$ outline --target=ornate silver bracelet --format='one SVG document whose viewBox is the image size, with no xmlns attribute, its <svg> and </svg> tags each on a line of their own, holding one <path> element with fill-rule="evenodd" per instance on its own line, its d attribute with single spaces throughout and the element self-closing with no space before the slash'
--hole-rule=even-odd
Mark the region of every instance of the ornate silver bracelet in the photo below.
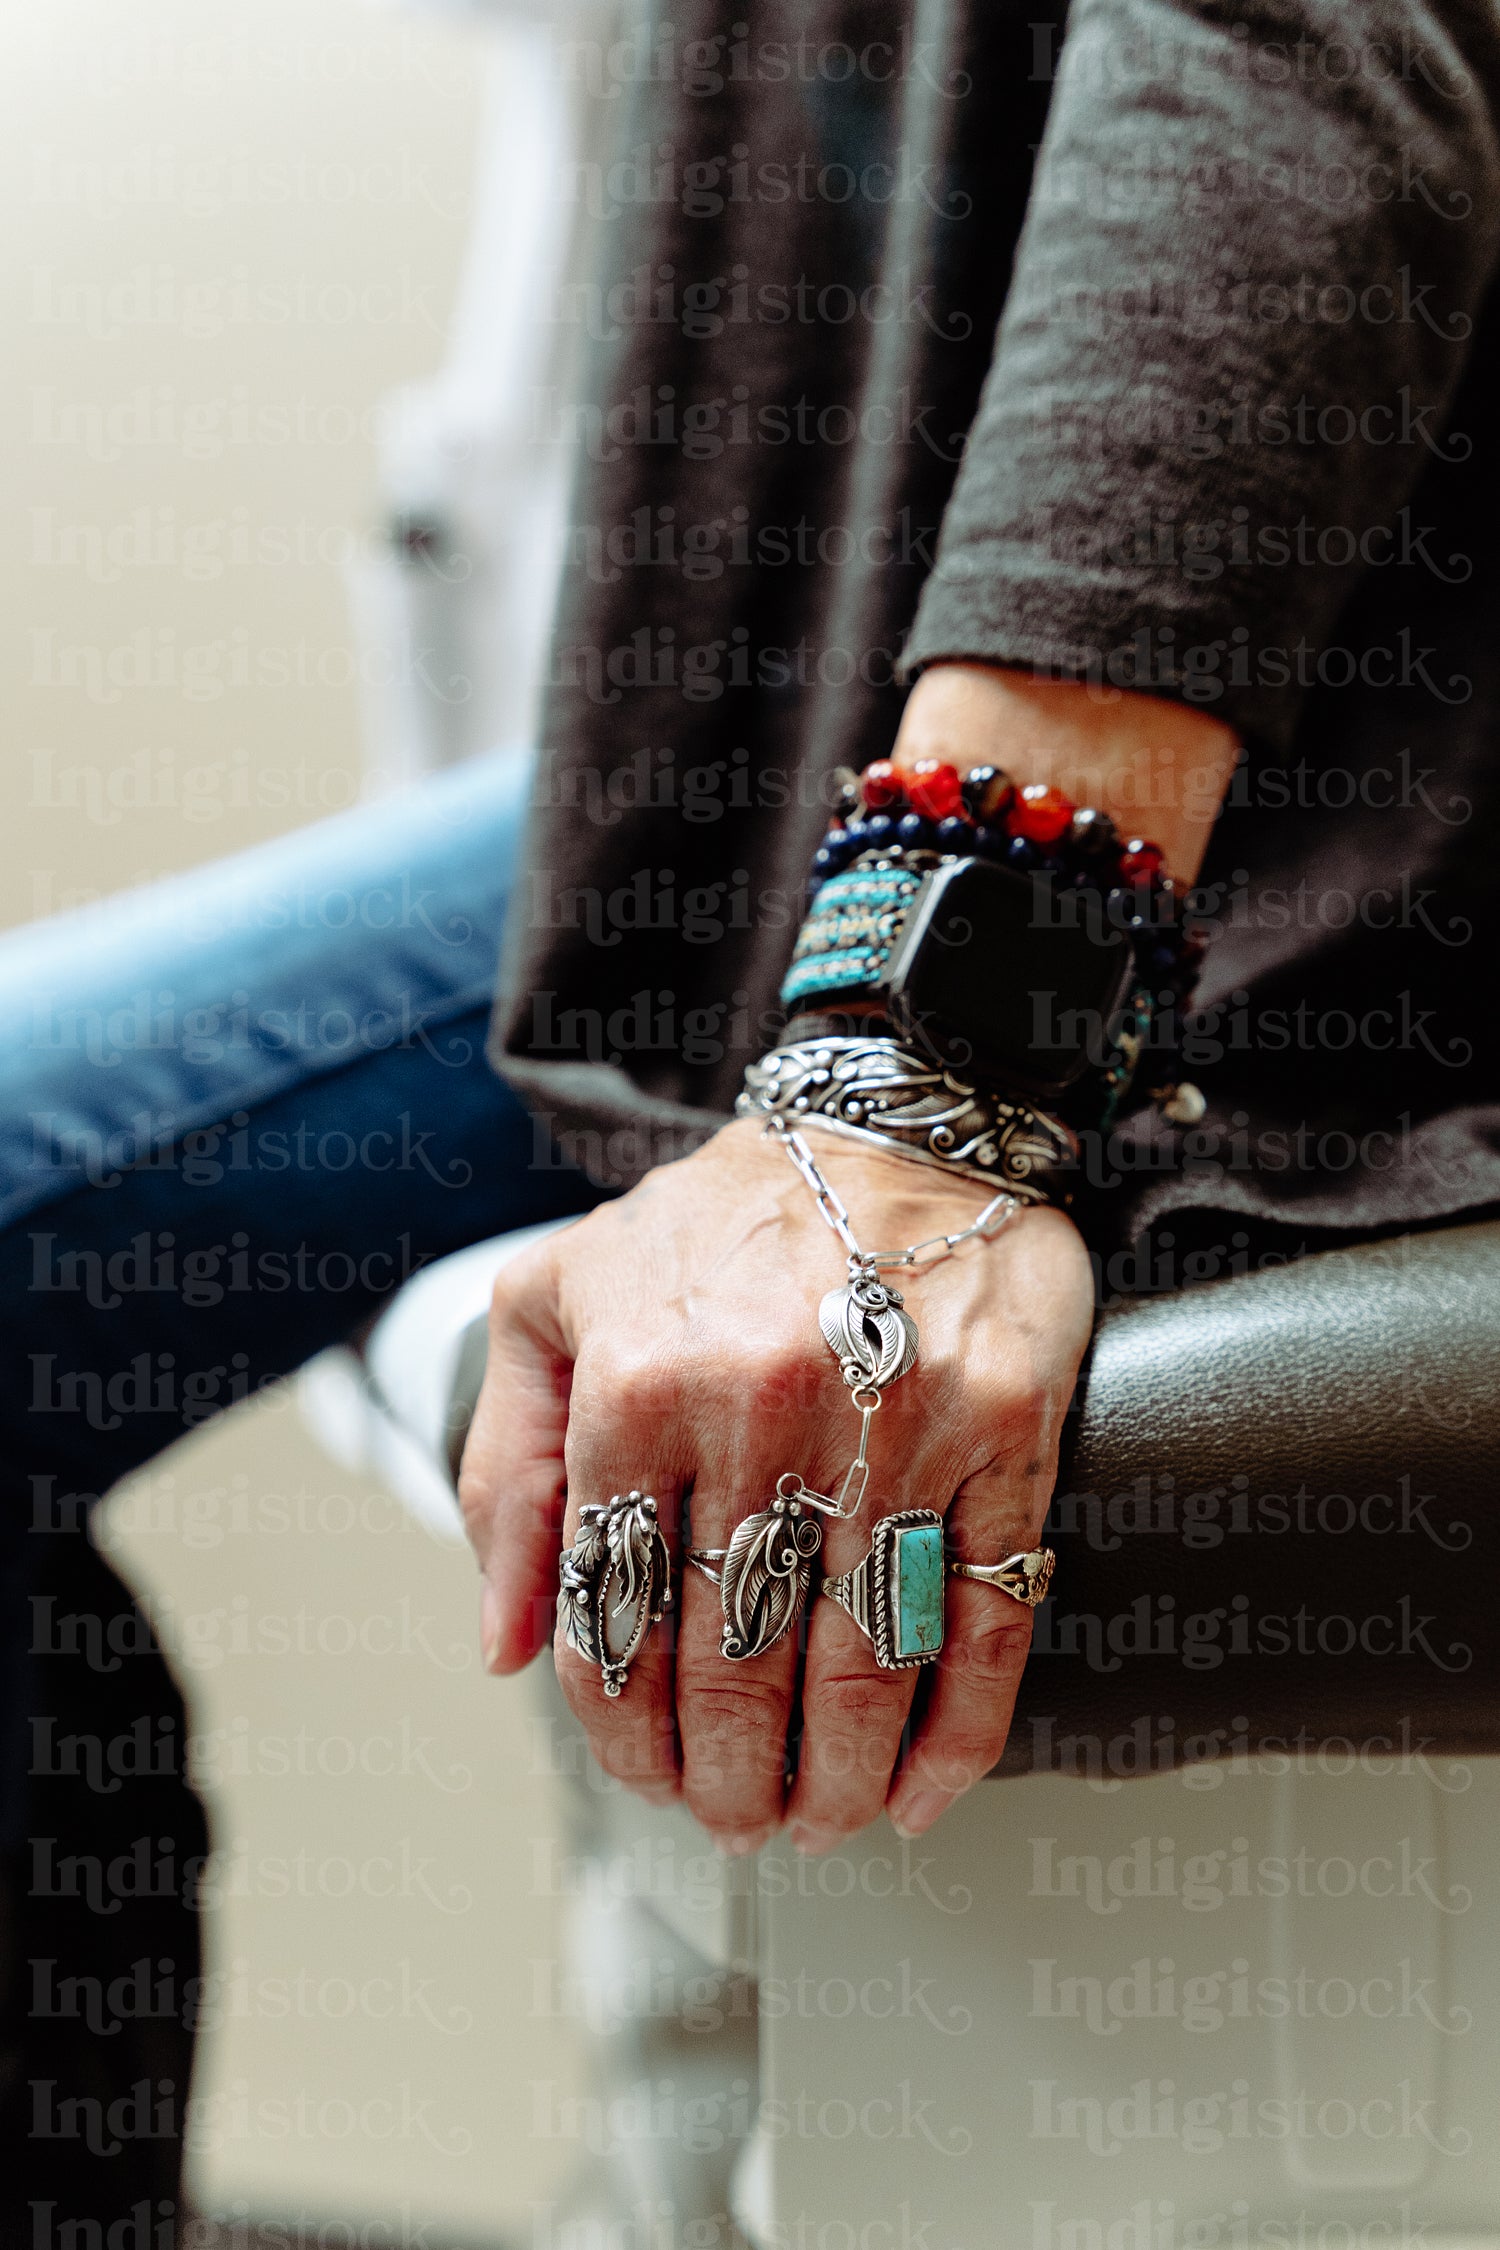
<svg viewBox="0 0 1500 2250">
<path fill-rule="evenodd" d="M 748 1067 L 736 1114 L 775 1116 L 797 1125 L 816 1124 L 1002 1188 L 1025 1204 L 1059 1200 L 1060 1173 L 1077 1158 L 1077 1140 L 1060 1121 L 1020 1101 L 987 1093 L 886 1037 L 829 1037 L 782 1046 Z"/>
</svg>

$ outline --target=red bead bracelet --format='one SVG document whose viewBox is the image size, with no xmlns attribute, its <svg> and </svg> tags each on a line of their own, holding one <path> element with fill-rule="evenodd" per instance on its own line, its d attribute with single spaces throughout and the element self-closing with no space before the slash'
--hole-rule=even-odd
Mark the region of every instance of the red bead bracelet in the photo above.
<svg viewBox="0 0 1500 2250">
<path fill-rule="evenodd" d="M 860 795 L 867 811 L 884 811 L 902 802 L 905 794 L 904 776 L 889 759 L 875 761 L 864 769 L 859 778 Z"/>
<path fill-rule="evenodd" d="M 938 821 L 964 813 L 962 782 L 957 768 L 948 762 L 930 759 L 917 762 L 909 771 L 907 791 L 912 809 L 930 820 Z"/>
<path fill-rule="evenodd" d="M 1072 800 L 1051 784 L 1035 783 L 1017 789 L 1007 774 L 991 766 L 975 767 L 965 776 L 949 761 L 924 758 L 905 770 L 886 758 L 872 762 L 858 775 L 858 798 L 866 814 L 892 812 L 904 806 L 933 824 L 958 819 L 990 828 L 1003 825 L 1003 832 L 1046 850 L 1074 839 L 1083 857 L 1083 838 L 1069 839 L 1076 822 L 1101 824 L 1104 833 L 1087 859 L 1100 881 L 1134 884 L 1160 877 L 1164 871 L 1164 852 L 1154 841 L 1137 835 L 1122 843 L 1110 868 L 1111 823 L 1089 810 L 1079 814 Z"/>
<path fill-rule="evenodd" d="M 1070 826 L 1076 809 L 1072 801 L 1059 790 L 1047 784 L 1031 784 L 1020 790 L 1007 815 L 1007 825 L 1010 833 L 1045 847 L 1058 841 Z"/>
</svg>

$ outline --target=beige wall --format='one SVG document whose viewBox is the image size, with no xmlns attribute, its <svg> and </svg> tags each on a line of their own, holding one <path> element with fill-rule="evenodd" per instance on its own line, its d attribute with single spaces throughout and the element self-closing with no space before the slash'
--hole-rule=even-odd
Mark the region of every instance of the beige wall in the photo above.
<svg viewBox="0 0 1500 2250">
<path fill-rule="evenodd" d="M 342 559 L 373 526 L 373 436 L 385 394 L 437 362 L 461 248 L 477 121 L 478 35 L 472 24 L 338 0 L 51 0 L 44 9 L 8 0 L 0 11 L 0 159 L 5 181 L 4 485 L 9 499 L 3 601 L 11 803 L 26 814 L 0 834 L 0 898 L 8 921 L 201 860 L 348 803 L 358 786 L 357 670 L 343 593 Z"/>
<path fill-rule="evenodd" d="M 435 366 L 459 259 L 477 122 L 479 36 L 472 25 L 332 0 L 4 0 L 0 10 L 0 158 L 5 180 L 3 617 L 6 818 L 0 824 L 0 918 L 10 923 L 205 860 L 349 803 L 359 788 L 358 688 L 341 561 L 375 522 L 373 420 L 389 388 Z M 461 1554 L 408 1527 L 387 1497 L 330 1466 L 284 1397 L 185 1442 L 112 1504 L 114 1550 L 159 1611 L 199 1718 L 223 1881 L 211 1933 L 224 2013 L 203 2054 L 196 2179 L 218 2207 L 398 2214 L 490 2231 L 550 2194 L 570 2151 L 529 2133 L 532 2080 L 571 2082 L 576 2056 L 568 2026 L 530 2013 L 534 1962 L 554 1954 L 556 1798 L 534 1754 L 527 1688 L 482 1682 L 474 1655 L 474 1576 Z"/>
</svg>

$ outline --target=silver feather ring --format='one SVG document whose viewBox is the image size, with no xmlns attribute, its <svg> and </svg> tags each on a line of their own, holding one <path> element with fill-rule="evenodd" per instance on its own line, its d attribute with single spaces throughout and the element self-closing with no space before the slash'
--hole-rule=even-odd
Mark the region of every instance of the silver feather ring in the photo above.
<svg viewBox="0 0 1500 2250">
<path fill-rule="evenodd" d="M 584 1505 L 575 1539 L 559 1558 L 561 1616 L 567 1641 L 586 1661 L 599 1665 L 605 1696 L 619 1697 L 630 1667 L 652 1628 L 671 1605 L 670 1559 L 659 1524 L 656 1499 L 635 1488 L 600 1505 Z"/>
<path fill-rule="evenodd" d="M 822 1527 L 815 1514 L 806 1512 L 799 1498 L 777 1495 L 766 1509 L 756 1511 L 738 1525 L 727 1549 L 693 1549 L 686 1560 L 719 1589 L 722 1607 L 721 1654 L 732 1662 L 746 1661 L 766 1653 L 795 1624 L 807 1602 L 813 1566 L 822 1548 Z"/>
</svg>

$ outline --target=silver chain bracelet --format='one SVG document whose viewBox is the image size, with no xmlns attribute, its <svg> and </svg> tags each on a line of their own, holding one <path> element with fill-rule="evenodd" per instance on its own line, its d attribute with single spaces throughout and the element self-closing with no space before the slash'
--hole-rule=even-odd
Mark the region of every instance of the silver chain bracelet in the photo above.
<svg viewBox="0 0 1500 2250">
<path fill-rule="evenodd" d="M 1006 1188 L 994 1195 L 971 1225 L 955 1233 L 930 1236 L 898 1252 L 865 1252 L 854 1236 L 848 1208 L 821 1172 L 804 1136 L 779 1116 L 768 1117 L 764 1130 L 766 1137 L 777 1138 L 812 1191 L 820 1214 L 845 1247 L 852 1263 L 873 1270 L 929 1269 L 970 1239 L 992 1240 L 1021 1208 L 1020 1200 Z M 929 1258 L 921 1254 L 930 1250 L 936 1253 Z"/>
</svg>

